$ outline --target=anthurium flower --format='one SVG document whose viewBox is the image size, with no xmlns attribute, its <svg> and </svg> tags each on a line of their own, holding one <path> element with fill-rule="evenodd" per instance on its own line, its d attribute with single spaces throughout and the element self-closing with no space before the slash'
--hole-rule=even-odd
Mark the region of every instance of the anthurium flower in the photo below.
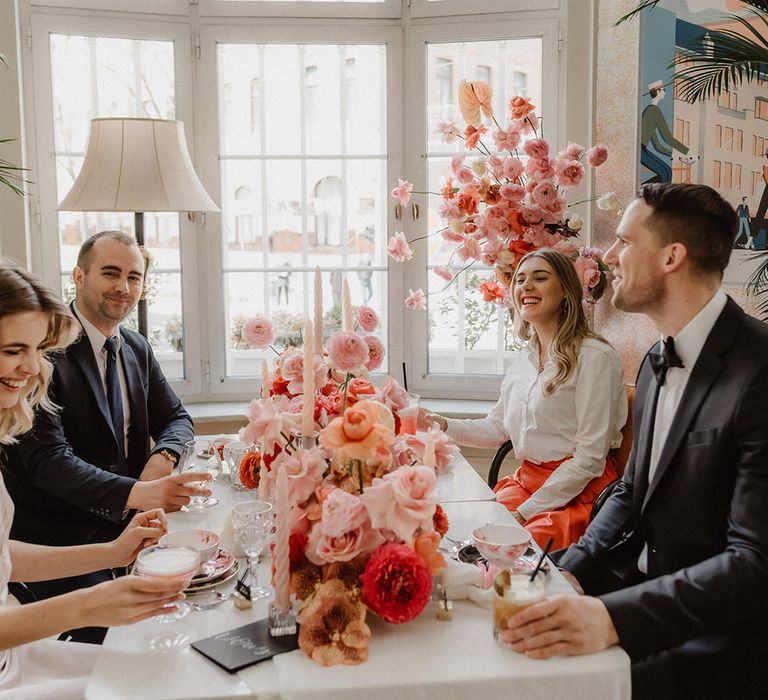
<svg viewBox="0 0 768 700">
<path fill-rule="evenodd" d="M 458 91 L 458 98 L 459 108 L 462 115 L 467 124 L 476 126 L 480 124 L 481 113 L 488 118 L 493 117 L 493 111 L 491 103 L 492 95 L 492 90 L 488 83 L 481 81 L 471 81 L 461 80 Z"/>
</svg>

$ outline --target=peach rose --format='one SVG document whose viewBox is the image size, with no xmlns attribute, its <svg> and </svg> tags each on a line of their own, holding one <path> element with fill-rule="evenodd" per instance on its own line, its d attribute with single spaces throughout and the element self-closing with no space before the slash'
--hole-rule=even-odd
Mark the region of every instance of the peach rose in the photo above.
<svg viewBox="0 0 768 700">
<path fill-rule="evenodd" d="M 535 109 L 535 106 L 526 98 L 519 96 L 515 96 L 509 101 L 510 114 L 512 119 L 523 119 Z"/>
<path fill-rule="evenodd" d="M 340 451 L 347 459 L 357 459 L 363 462 L 381 462 L 389 456 L 389 448 L 394 439 L 394 420 L 389 410 L 382 404 L 371 401 L 359 401 L 352 406 L 348 406 L 343 415 L 335 419 L 320 433 L 319 442 L 328 451 Z"/>
</svg>

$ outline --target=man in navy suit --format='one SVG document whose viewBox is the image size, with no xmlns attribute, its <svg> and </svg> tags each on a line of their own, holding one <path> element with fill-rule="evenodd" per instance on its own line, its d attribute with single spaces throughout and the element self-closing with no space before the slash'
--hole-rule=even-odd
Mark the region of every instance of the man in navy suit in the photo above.
<svg viewBox="0 0 768 700">
<path fill-rule="evenodd" d="M 624 477 L 579 542 L 553 557 L 585 595 L 551 598 L 512 617 L 512 648 L 536 658 L 594 652 L 619 643 L 632 658 L 632 698 L 763 698 L 768 688 L 768 351 L 768 325 L 748 316 L 719 289 L 737 227 L 736 213 L 713 189 L 700 185 L 654 184 L 643 186 L 622 217 L 615 242 L 604 258 L 613 271 L 613 303 L 619 309 L 647 314 L 663 337 L 644 358 L 637 378 L 633 448 Z"/>
<path fill-rule="evenodd" d="M 193 438 L 192 421 L 165 378 L 145 338 L 119 325 L 136 306 L 144 285 L 145 261 L 134 239 L 120 232 L 108 231 L 93 235 L 83 245 L 72 275 L 77 289 L 72 311 L 84 328 L 80 338 L 55 360 L 51 394 L 61 412 L 37 414 L 33 431 L 6 452 L 4 477 L 16 507 L 11 537 L 28 542 L 50 545 L 74 545 L 112 540 L 122 531 L 131 510 L 176 509 L 209 490 L 185 485 L 200 475 L 170 475 L 185 443 Z M 28 585 L 39 599 L 97 583 L 113 576 L 104 570 L 90 575 Z"/>
</svg>

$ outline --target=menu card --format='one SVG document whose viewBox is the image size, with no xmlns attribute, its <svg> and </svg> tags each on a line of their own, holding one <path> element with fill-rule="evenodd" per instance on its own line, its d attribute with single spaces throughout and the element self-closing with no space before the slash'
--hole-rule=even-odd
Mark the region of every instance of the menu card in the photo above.
<svg viewBox="0 0 768 700">
<path fill-rule="evenodd" d="M 269 634 L 268 620 L 264 619 L 260 621 L 214 635 L 190 644 L 193 648 L 230 673 L 234 673 L 249 666 L 272 657 L 277 654 L 293 650 L 298 648 L 298 634 L 273 637 Z"/>
</svg>

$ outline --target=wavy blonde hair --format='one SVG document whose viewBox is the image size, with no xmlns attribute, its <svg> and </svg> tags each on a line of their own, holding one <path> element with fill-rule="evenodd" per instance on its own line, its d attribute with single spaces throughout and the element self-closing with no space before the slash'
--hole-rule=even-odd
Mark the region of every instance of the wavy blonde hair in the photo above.
<svg viewBox="0 0 768 700">
<path fill-rule="evenodd" d="M 50 411 L 57 410 L 47 393 L 52 373 L 52 366 L 46 355 L 66 347 L 79 336 L 80 326 L 68 309 L 39 278 L 13 262 L 0 258 L 0 323 L 8 316 L 26 312 L 42 311 L 48 315 L 48 330 L 42 346 L 45 354 L 41 361 L 39 374 L 31 377 L 22 391 L 18 403 L 10 409 L 0 409 L 0 444 L 9 444 L 15 442 L 16 437 L 30 430 L 34 422 L 34 412 L 37 407 Z"/>
<path fill-rule="evenodd" d="M 564 295 L 561 305 L 556 332 L 549 349 L 550 356 L 555 364 L 555 373 L 543 386 L 544 395 L 550 395 L 569 379 L 577 365 L 579 352 L 584 339 L 592 338 L 608 344 L 606 339 L 590 330 L 582 304 L 583 294 L 581 285 L 571 259 L 559 251 L 544 248 L 529 253 L 522 257 L 517 267 L 531 258 L 540 258 L 550 265 L 560 285 Z M 523 341 L 531 341 L 538 349 L 539 340 L 532 325 L 521 318 L 518 312 L 514 316 L 514 332 Z M 514 286 L 514 274 L 509 279 L 508 286 Z"/>
</svg>

